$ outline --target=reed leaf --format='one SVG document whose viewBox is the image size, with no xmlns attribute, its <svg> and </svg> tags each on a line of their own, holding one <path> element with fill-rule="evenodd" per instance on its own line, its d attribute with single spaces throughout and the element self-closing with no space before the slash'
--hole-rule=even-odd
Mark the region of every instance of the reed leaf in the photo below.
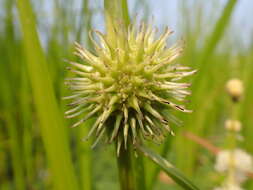
<svg viewBox="0 0 253 190">
<path fill-rule="evenodd" d="M 24 49 L 26 57 L 26 64 L 27 66 L 33 93 L 33 98 L 35 102 L 35 105 L 40 123 L 41 131 L 52 174 L 52 178 L 55 189 L 59 190 L 68 189 L 77 190 L 78 188 L 77 182 L 75 176 L 74 169 L 72 164 L 66 129 L 63 124 L 63 123 L 56 100 L 46 61 L 38 36 L 36 29 L 35 17 L 29 0 L 18 0 L 17 3 L 23 36 L 24 44 Z"/>
<path fill-rule="evenodd" d="M 159 155 L 153 152 L 147 148 L 141 145 L 137 144 L 136 146 L 137 150 L 148 158 L 156 164 L 173 179 L 176 183 L 182 187 L 187 190 L 199 190 L 199 188 L 197 187 L 189 180 L 177 169 L 170 163 Z"/>
<path fill-rule="evenodd" d="M 222 38 L 225 31 L 231 18 L 232 14 L 238 0 L 229 0 L 223 10 L 220 17 L 217 21 L 211 34 L 206 40 L 203 50 L 199 55 L 199 59 L 197 61 L 199 68 L 195 78 L 192 84 L 192 102 L 194 113 L 190 116 L 186 116 L 184 125 L 189 127 L 188 129 L 197 134 L 202 135 L 204 131 L 205 127 L 204 123 L 209 115 L 208 109 L 210 109 L 210 102 L 214 101 L 218 96 L 215 90 L 211 93 L 204 93 L 209 91 L 210 85 L 214 85 L 214 82 L 220 82 L 215 85 L 217 92 L 220 88 L 220 84 L 221 79 L 214 81 L 213 80 L 215 77 L 215 71 L 217 71 L 217 68 L 215 64 L 210 62 L 213 55 L 218 44 Z M 177 164 L 180 168 L 184 168 L 185 172 L 189 174 L 193 174 L 196 159 L 197 151 L 197 146 L 195 143 L 188 141 L 189 142 L 184 141 L 184 137 L 181 136 L 176 140 L 176 144 L 180 147 L 184 146 L 184 149 L 178 149 L 177 156 Z M 205 103 L 199 104 L 199 101 L 203 99 L 205 96 Z M 185 161 L 185 155 L 189 155 L 189 152 L 191 156 Z M 225 63 L 221 64 L 224 66 Z"/>
</svg>

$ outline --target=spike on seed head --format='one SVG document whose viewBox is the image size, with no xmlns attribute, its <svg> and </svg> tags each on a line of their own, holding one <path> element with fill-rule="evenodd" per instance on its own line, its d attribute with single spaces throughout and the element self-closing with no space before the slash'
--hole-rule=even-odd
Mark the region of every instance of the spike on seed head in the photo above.
<svg viewBox="0 0 253 190">
<path fill-rule="evenodd" d="M 179 80 L 193 74 L 197 71 L 191 71 L 189 67 L 185 67 L 174 63 L 182 51 L 182 43 L 179 43 L 167 49 L 166 39 L 171 35 L 172 31 L 166 28 L 163 34 L 159 37 L 155 39 L 156 29 L 151 26 L 142 23 L 139 27 L 135 25 L 130 25 L 127 31 L 115 31 L 118 35 L 114 37 L 102 34 L 98 30 L 89 35 L 95 48 L 95 53 L 93 54 L 76 42 L 75 45 L 75 54 L 82 60 L 79 62 L 70 62 L 70 70 L 76 77 L 66 79 L 66 85 L 68 85 L 73 94 L 65 98 L 73 101 L 69 103 L 70 110 L 65 112 L 66 117 L 69 118 L 80 116 L 80 120 L 72 125 L 74 127 L 78 126 L 90 118 L 95 118 L 94 123 L 88 135 L 88 139 L 91 135 L 96 135 L 97 139 L 92 147 L 94 147 L 103 136 L 109 133 L 109 142 L 116 141 L 118 151 L 122 148 L 127 148 L 128 143 L 135 143 L 142 139 L 152 140 L 158 144 L 162 141 L 167 133 L 174 135 L 169 124 L 174 121 L 173 117 L 165 114 L 164 110 L 174 109 L 184 112 L 191 112 L 182 106 L 177 104 L 177 101 L 181 101 L 191 93 L 185 90 L 189 87 L 189 83 L 180 83 Z"/>
</svg>

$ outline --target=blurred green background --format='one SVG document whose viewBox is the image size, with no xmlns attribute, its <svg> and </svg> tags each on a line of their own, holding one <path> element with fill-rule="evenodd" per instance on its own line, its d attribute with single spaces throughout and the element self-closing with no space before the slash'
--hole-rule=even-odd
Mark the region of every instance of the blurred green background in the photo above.
<svg viewBox="0 0 253 190">
<path fill-rule="evenodd" d="M 70 1 L 56 0 L 35 0 L 31 2 L 33 14 L 27 0 L 0 0 L 0 190 L 89 189 L 119 189 L 115 154 L 113 145 L 100 144 L 95 150 L 90 150 L 90 142 L 83 142 L 82 138 L 87 134 L 87 125 L 72 129 L 67 128 L 72 123 L 64 118 L 65 102 L 61 100 L 62 96 L 67 95 L 64 79 L 67 75 L 65 59 L 73 60 L 73 42 L 77 41 L 92 50 L 91 44 L 88 37 L 88 33 L 92 28 L 104 31 L 103 0 L 74 0 Z M 211 189 L 219 184 L 220 179 L 214 169 L 214 155 L 202 146 L 185 137 L 185 131 L 193 133 L 218 147 L 225 147 L 226 143 L 224 123 L 231 115 L 231 102 L 225 90 L 225 82 L 231 78 L 238 78 L 243 81 L 245 89 L 243 97 L 237 108 L 236 116 L 242 123 L 242 135 L 244 139 L 238 146 L 252 154 L 253 150 L 253 25 L 253 3 L 249 0 L 213 0 L 209 1 L 193 0 L 189 1 L 183 0 L 128 0 L 130 17 L 149 22 L 153 18 L 154 25 L 158 27 L 160 32 L 166 26 L 171 27 L 175 32 L 168 43 L 171 44 L 181 39 L 185 40 L 186 47 L 184 53 L 178 62 L 199 70 L 191 79 L 192 85 L 192 95 L 188 100 L 187 106 L 195 111 L 191 114 L 176 114 L 183 122 L 182 127 L 173 126 L 176 133 L 175 138 L 170 136 L 164 145 L 147 144 L 167 158 L 173 163 L 184 173 L 203 189 Z M 146 160 L 146 182 L 150 189 L 181 189 L 176 185 L 166 182 L 157 175 L 158 170 Z M 253 182 L 251 178 L 244 185 L 245 189 L 253 189 Z M 25 26 L 24 22 L 30 22 L 30 28 Z M 36 23 L 37 34 L 34 27 L 32 22 Z M 37 38 L 38 33 L 40 44 Z"/>
</svg>

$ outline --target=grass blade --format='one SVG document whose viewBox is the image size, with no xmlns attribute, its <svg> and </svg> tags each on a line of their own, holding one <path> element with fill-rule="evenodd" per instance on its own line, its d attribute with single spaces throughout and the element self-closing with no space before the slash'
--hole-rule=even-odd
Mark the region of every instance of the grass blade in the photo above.
<svg viewBox="0 0 253 190">
<path fill-rule="evenodd" d="M 52 85 L 52 83 L 47 66 L 45 57 L 41 47 L 36 29 L 34 14 L 29 0 L 18 0 L 17 3 L 24 41 L 24 48 L 27 60 L 26 62 L 31 83 L 35 105 L 40 123 L 42 136 L 49 161 L 53 177 L 52 178 L 55 189 L 60 190 L 66 189 L 77 190 L 78 188 L 77 182 L 75 178 L 74 169 L 71 160 L 70 152 L 66 130 L 61 119 L 59 109 L 58 109 Z"/>
<path fill-rule="evenodd" d="M 153 188 L 154 190 L 155 183 L 156 185 L 158 175 L 160 171 L 160 169 L 158 165 L 156 165 L 156 166 L 151 172 L 150 176 L 151 176 L 149 181 L 151 182 L 148 185 L 148 189 L 152 190 Z M 163 143 L 161 153 L 160 155 L 163 157 L 167 157 L 166 156 L 168 153 L 170 149 L 172 138 L 167 138 L 165 142 Z"/>
<path fill-rule="evenodd" d="M 229 0 L 226 5 L 223 11 L 221 16 L 217 22 L 211 35 L 207 40 L 207 42 L 205 46 L 199 62 L 200 64 L 200 69 L 202 70 L 209 66 L 211 66 L 212 65 L 207 63 L 210 63 L 207 61 L 212 54 L 213 56 L 214 51 L 223 35 L 228 25 L 232 14 L 234 9 L 237 2 L 237 0 Z M 203 75 L 199 74 L 201 73 L 201 71 L 195 79 L 195 81 L 202 81 L 197 79 Z M 202 72 L 203 74 L 205 73 L 203 72 Z M 196 82 L 195 85 L 196 87 Z"/>
<path fill-rule="evenodd" d="M 205 102 L 210 102 L 219 96 L 217 96 L 213 93 L 206 94 L 204 93 L 209 91 L 210 85 L 212 85 L 213 80 L 211 78 L 214 71 L 215 71 L 215 64 L 210 62 L 211 58 L 214 54 L 214 52 L 227 27 L 234 9 L 238 0 L 229 0 L 223 10 L 220 17 L 217 21 L 211 35 L 207 38 L 206 43 L 198 61 L 199 68 L 195 78 L 192 84 L 192 94 L 193 94 L 191 102 L 192 102 L 194 113 L 190 115 L 186 116 L 184 125 L 188 127 L 189 130 L 197 134 L 202 136 L 203 133 L 206 126 L 204 125 L 205 119 L 211 114 L 205 110 L 207 110 L 210 103 L 206 104 L 200 104 L 199 101 L 205 97 Z M 177 166 L 184 169 L 188 174 L 193 174 L 193 172 L 196 160 L 197 150 L 197 145 L 191 142 L 186 142 L 182 139 L 185 138 L 181 136 L 177 138 L 176 142 L 176 146 L 180 147 L 184 146 L 184 149 L 177 149 L 178 153 L 177 154 Z M 185 155 L 189 155 L 189 151 L 191 153 L 188 159 L 185 161 Z M 218 80 L 215 85 L 218 89 Z M 224 62 L 220 67 L 225 66 Z M 221 82 L 222 80 L 220 77 L 219 79 Z M 210 79 L 207 79 L 208 76 Z"/>
<path fill-rule="evenodd" d="M 138 151 L 139 151 L 154 162 L 155 163 L 165 172 L 178 184 L 185 189 L 190 190 L 197 190 L 200 188 L 198 188 L 178 171 L 173 165 L 159 155 L 158 155 L 150 150 L 141 145 L 138 145 L 137 143 L 136 147 Z"/>
</svg>

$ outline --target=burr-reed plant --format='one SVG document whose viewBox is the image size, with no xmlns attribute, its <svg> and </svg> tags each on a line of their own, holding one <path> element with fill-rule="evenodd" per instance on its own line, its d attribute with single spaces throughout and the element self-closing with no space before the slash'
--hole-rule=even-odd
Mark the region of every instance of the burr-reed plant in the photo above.
<svg viewBox="0 0 253 190">
<path fill-rule="evenodd" d="M 71 60 L 68 68 L 75 76 L 66 79 L 66 83 L 71 91 L 71 95 L 64 98 L 72 100 L 69 102 L 70 109 L 65 112 L 67 118 L 72 118 L 79 117 L 80 119 L 71 126 L 76 127 L 89 120 L 94 118 L 94 122 L 91 127 L 86 139 L 95 136 L 95 141 L 92 147 L 95 147 L 100 140 L 105 139 L 108 143 L 115 142 L 118 159 L 119 168 L 126 171 L 121 173 L 121 185 L 122 189 L 134 189 L 134 187 L 130 172 L 131 168 L 131 147 L 139 149 L 142 152 L 149 154 L 146 150 L 140 147 L 143 140 L 150 140 L 158 143 L 162 143 L 168 134 L 174 134 L 171 125 L 173 121 L 170 110 L 173 109 L 185 112 L 192 112 L 178 103 L 183 101 L 190 92 L 186 89 L 191 85 L 179 80 L 196 72 L 188 67 L 177 64 L 176 60 L 183 50 L 182 44 L 179 43 L 167 48 L 167 39 L 173 32 L 168 28 L 159 36 L 156 35 L 157 29 L 151 25 L 143 23 L 139 24 L 132 24 L 127 20 L 123 20 L 123 17 L 117 19 L 106 10 L 107 21 L 107 34 L 96 31 L 90 32 L 90 38 L 93 43 L 94 53 L 81 46 L 79 43 L 75 43 L 75 50 L 74 54 L 80 59 L 75 62 Z M 111 4 L 117 8 L 120 2 L 114 1 L 111 2 L 107 1 L 105 7 Z M 164 162 L 164 167 L 171 167 L 171 165 Z M 153 159 L 156 163 L 158 159 Z"/>
<path fill-rule="evenodd" d="M 93 54 L 77 43 L 75 46 L 75 54 L 80 58 L 79 62 L 70 62 L 71 66 L 70 70 L 75 74 L 75 77 L 66 79 L 66 83 L 72 91 L 71 95 L 64 98 L 73 100 L 68 105 L 72 108 L 65 112 L 67 118 L 83 115 L 81 119 L 73 124 L 72 127 L 78 126 L 94 116 L 96 120 L 88 135 L 96 134 L 97 140 L 93 146 L 97 143 L 100 138 L 109 134 L 109 142 L 116 141 L 118 154 L 122 146 L 127 147 L 127 140 L 134 144 L 142 138 L 161 143 L 168 133 L 173 134 L 171 127 L 171 115 L 165 110 L 174 109 L 185 112 L 191 112 L 175 102 L 183 101 L 186 96 L 191 93 L 187 90 L 189 83 L 178 82 L 184 77 L 196 72 L 187 67 L 176 64 L 176 60 L 182 51 L 182 46 L 178 44 L 168 48 L 166 46 L 166 39 L 172 32 L 168 27 L 161 36 L 155 39 L 156 29 L 151 26 L 146 26 L 143 22 L 140 26 L 130 25 L 127 31 L 115 30 L 118 35 L 116 38 L 109 40 L 110 36 L 94 31 L 100 41 L 96 42 L 92 37 L 93 45 L 97 53 Z"/>
<path fill-rule="evenodd" d="M 246 18 L 244 27 L 238 27 L 234 21 L 239 16 L 233 12 L 242 8 L 240 1 L 228 0 L 225 4 L 219 1 L 198 1 L 194 4 L 186 0 L 166 1 L 138 0 L 134 1 L 120 0 L 109 0 L 101 1 L 81 0 L 64 1 L 0 0 L 0 166 L 0 190 L 20 189 L 53 190 L 77 189 L 95 190 L 106 189 L 115 190 L 120 188 L 148 190 L 181 189 L 178 184 L 187 189 L 197 189 L 184 176 L 188 176 L 203 189 L 211 189 L 215 187 L 253 189 L 251 172 L 245 170 L 250 165 L 246 155 L 253 155 L 253 137 L 252 133 L 253 117 L 252 100 L 253 92 L 252 45 L 247 50 L 242 43 L 246 41 L 248 45 L 252 44 L 247 33 L 248 28 Z M 212 184 L 212 181 L 226 178 L 231 171 L 229 164 L 223 165 L 223 169 L 214 173 L 213 165 L 209 158 L 211 152 L 198 148 L 196 144 L 185 137 L 189 134 L 217 155 L 217 169 L 219 152 L 225 152 L 220 160 L 230 160 L 227 152 L 241 153 L 234 169 L 235 176 L 243 176 L 244 182 L 234 184 L 221 181 Z M 230 102 L 223 91 L 227 78 L 232 75 L 240 77 L 244 85 L 243 95 L 238 98 L 236 94 L 240 93 L 240 88 L 232 89 L 235 98 Z M 62 97 L 79 94 L 75 88 L 90 88 L 88 96 L 80 95 L 74 99 L 62 100 Z M 89 114 L 99 105 L 103 107 L 77 128 L 69 128 Z M 172 58 L 174 53 L 174 60 L 166 63 L 158 70 L 146 73 L 167 58 Z M 195 72 L 191 68 L 199 70 L 196 74 L 177 80 L 175 74 Z M 99 124 L 91 135 L 89 141 L 84 141 L 96 120 Z M 158 176 L 162 172 L 169 176 L 169 183 L 164 184 Z M 85 77 L 72 72 L 83 72 L 79 67 L 88 69 Z M 84 51 L 85 56 L 92 54 L 90 61 L 78 56 Z M 104 71 L 93 65 L 97 60 Z M 172 26 L 176 34 L 172 34 L 171 30 L 163 26 Z M 173 45 L 173 41 L 180 37 L 184 39 Z M 225 145 L 221 148 L 216 148 L 225 140 Z M 87 82 L 73 80 L 80 77 Z M 234 114 L 227 114 L 228 111 L 236 110 Z M 176 170 L 174 165 L 182 171 L 183 175 Z M 101 97 L 102 101 L 95 101 L 96 97 Z M 112 112 L 104 112 L 111 106 Z M 230 138 L 233 130 L 236 138 Z M 215 147 L 209 146 L 209 141 L 214 143 Z M 76 105 L 72 105 L 72 101 L 79 101 Z M 96 96 L 91 102 L 89 96 Z M 91 149 L 92 144 L 97 145 L 95 149 Z M 148 20 L 153 16 L 152 25 Z M 232 152 L 231 147 L 235 143 L 235 148 Z M 112 70 L 117 75 L 110 75 Z M 109 106 L 109 101 L 116 102 Z M 244 10 L 240 17 L 248 11 Z M 62 60 L 70 60 L 71 64 Z M 138 15 L 136 19 L 130 16 Z M 224 123 L 226 128 L 224 136 Z M 224 115 L 230 116 L 224 119 Z"/>
</svg>

